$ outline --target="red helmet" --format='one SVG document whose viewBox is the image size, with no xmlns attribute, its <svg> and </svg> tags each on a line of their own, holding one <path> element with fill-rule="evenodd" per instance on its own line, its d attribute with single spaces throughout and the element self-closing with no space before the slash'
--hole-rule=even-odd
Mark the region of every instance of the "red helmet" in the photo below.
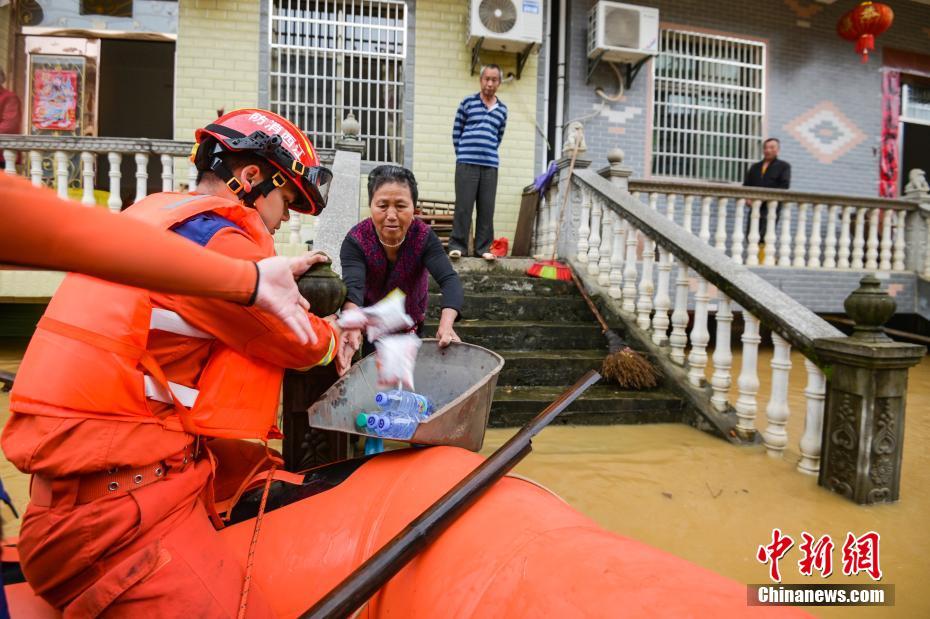
<svg viewBox="0 0 930 619">
<path fill-rule="evenodd" d="M 294 183 L 303 199 L 289 206 L 295 211 L 317 215 L 325 208 L 328 189 L 332 174 L 330 170 L 322 166 L 312 145 L 299 128 L 284 118 L 270 111 L 248 108 L 229 112 L 205 127 L 196 131 L 196 143 L 191 159 L 199 170 L 215 172 L 244 203 L 251 206 L 259 195 L 267 196 L 270 192 L 290 181 Z M 223 162 L 223 155 L 230 152 L 252 153 L 265 159 L 277 169 L 273 175 L 246 192 L 241 182 Z"/>
</svg>

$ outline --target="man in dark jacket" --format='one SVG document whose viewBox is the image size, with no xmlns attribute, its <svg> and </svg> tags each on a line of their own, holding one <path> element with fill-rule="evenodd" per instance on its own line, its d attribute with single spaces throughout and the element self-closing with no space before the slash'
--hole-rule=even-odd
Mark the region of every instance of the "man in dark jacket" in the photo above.
<svg viewBox="0 0 930 619">
<path fill-rule="evenodd" d="M 790 164 L 778 158 L 780 143 L 777 138 L 769 138 L 763 144 L 763 160 L 752 165 L 746 173 L 743 186 L 785 189 L 790 189 L 791 169 Z"/>
<path fill-rule="evenodd" d="M 780 147 L 780 141 L 776 138 L 768 138 L 763 144 L 763 159 L 750 167 L 745 176 L 743 185 L 750 187 L 773 188 L 786 190 L 790 188 L 791 172 L 790 164 L 778 158 Z M 764 246 L 764 241 L 767 228 L 767 203 L 763 200 L 760 210 L 760 222 L 759 226 L 760 246 Z M 747 237 L 751 223 L 747 217 Z"/>
</svg>

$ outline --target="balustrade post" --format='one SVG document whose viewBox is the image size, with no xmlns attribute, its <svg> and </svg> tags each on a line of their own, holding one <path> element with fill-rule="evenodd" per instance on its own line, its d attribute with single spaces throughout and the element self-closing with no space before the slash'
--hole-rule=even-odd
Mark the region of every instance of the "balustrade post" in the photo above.
<svg viewBox="0 0 930 619">
<path fill-rule="evenodd" d="M 31 181 L 34 186 L 41 186 L 43 178 L 42 159 L 42 153 L 38 151 L 32 150 L 29 153 L 30 171 Z"/>
<path fill-rule="evenodd" d="M 856 214 L 855 227 L 851 265 L 852 269 L 864 269 L 864 264 L 863 259 L 864 253 L 865 237 L 864 233 L 865 229 L 866 208 L 858 208 Z"/>
<path fill-rule="evenodd" d="M 717 219 L 715 237 L 715 248 L 719 250 L 725 254 L 727 237 L 726 230 L 727 212 L 728 198 L 722 197 L 718 199 Z"/>
<path fill-rule="evenodd" d="M 732 354 L 731 349 L 731 329 L 733 317 L 730 299 L 718 290 L 718 308 L 716 314 L 716 340 L 714 352 L 712 357 L 714 368 L 711 380 L 712 393 L 711 402 L 717 412 L 725 412 L 728 407 L 728 394 L 731 383 Z"/>
<path fill-rule="evenodd" d="M 694 195 L 686 195 L 684 201 L 683 219 L 682 226 L 689 234 L 693 230 L 692 226 L 693 220 L 693 207 Z"/>
<path fill-rule="evenodd" d="M 598 198 L 593 201 L 591 216 L 591 228 L 589 238 L 589 246 L 587 260 L 587 273 L 591 276 L 597 276 L 599 272 L 599 267 L 601 236 L 602 201 Z"/>
<path fill-rule="evenodd" d="M 68 199 L 68 163 L 69 159 L 67 153 L 60 151 L 55 151 L 54 156 L 56 185 L 58 196 L 64 199 Z"/>
<path fill-rule="evenodd" d="M 731 259 L 737 264 L 743 264 L 743 260 L 744 222 L 744 215 L 746 200 L 741 198 L 737 200 L 735 209 L 733 233 L 731 244 Z"/>
<path fill-rule="evenodd" d="M 878 242 L 879 234 L 878 230 L 879 226 L 879 208 L 869 209 L 868 226 L 868 234 L 866 246 L 866 255 L 865 268 L 869 270 L 876 270 L 878 267 Z"/>
<path fill-rule="evenodd" d="M 811 268 L 821 268 L 821 245 L 822 243 L 821 230 L 823 214 L 827 208 L 826 205 L 821 203 L 814 207 L 811 236 L 809 246 L 807 266 Z"/>
<path fill-rule="evenodd" d="M 655 344 L 661 346 L 668 342 L 668 330 L 670 323 L 671 298 L 670 291 L 673 256 L 670 251 L 661 246 L 657 248 L 659 257 L 658 266 L 658 281 L 654 303 L 655 311 L 652 320 L 652 339 Z M 666 216 L 673 224 L 675 220 L 675 202 L 677 198 L 677 194 L 666 194 Z"/>
<path fill-rule="evenodd" d="M 599 252 L 600 257 L 598 264 L 598 284 L 605 287 L 609 285 L 612 241 L 612 219 L 610 215 L 612 212 L 608 205 L 604 202 L 601 220 L 601 238 Z"/>
<path fill-rule="evenodd" d="M 902 210 L 894 211 L 895 223 L 894 242 L 892 270 L 897 271 L 905 271 L 906 241 L 906 225 L 907 211 Z"/>
<path fill-rule="evenodd" d="M 108 175 L 109 179 L 109 195 L 107 205 L 110 211 L 114 213 L 120 212 L 122 206 L 121 191 L 121 165 L 122 157 L 121 153 L 111 152 L 108 155 L 109 171 Z"/>
<path fill-rule="evenodd" d="M 702 242 L 709 245 L 710 235 L 710 209 L 713 198 L 712 196 L 706 196 L 702 198 L 701 208 L 699 233 L 698 235 Z"/>
<path fill-rule="evenodd" d="M 785 267 L 791 266 L 791 223 L 793 210 L 792 207 L 794 203 L 783 203 L 781 209 L 781 217 L 780 219 L 781 229 L 779 237 L 780 242 L 779 255 L 777 265 Z"/>
<path fill-rule="evenodd" d="M 908 235 L 908 243 L 910 250 L 907 254 L 904 269 L 911 270 L 920 273 L 923 278 L 930 279 L 930 188 L 928 188 L 924 172 L 916 169 L 910 172 L 911 181 L 905 186 L 904 197 L 915 202 L 917 208 L 908 214 L 903 222 L 899 221 L 899 229 L 905 231 L 900 234 L 903 252 L 904 232 Z"/>
<path fill-rule="evenodd" d="M 301 215 L 295 212 L 290 218 L 288 222 L 289 224 L 288 244 L 297 245 L 301 244 L 300 232 L 301 228 Z"/>
<path fill-rule="evenodd" d="M 622 302 L 622 309 L 631 314 L 636 311 L 637 279 L 637 256 L 638 232 L 631 222 L 627 221 L 626 249 L 626 254 L 623 277 Z"/>
<path fill-rule="evenodd" d="M 688 359 L 689 368 L 687 374 L 689 382 L 694 386 L 702 387 L 705 381 L 705 370 L 707 363 L 706 347 L 709 342 L 708 317 L 708 305 L 709 299 L 708 282 L 702 275 L 697 274 L 698 287 L 695 296 L 694 323 L 691 330 L 690 337 L 691 350 Z"/>
<path fill-rule="evenodd" d="M 852 225 L 852 215 L 856 207 L 847 206 L 842 208 L 842 215 L 840 231 L 838 268 L 847 269 L 851 268 L 851 261 L 850 256 L 851 252 L 850 229 Z"/>
<path fill-rule="evenodd" d="M 759 328 L 760 324 L 759 320 L 744 308 L 743 312 L 744 330 L 741 338 L 742 346 L 742 358 L 741 371 L 737 382 L 738 392 L 738 397 L 735 405 L 738 421 L 735 429 L 739 437 L 745 440 L 751 440 L 756 433 L 755 420 L 757 413 L 757 395 L 760 383 L 758 377 L 758 350 L 761 340 Z"/>
<path fill-rule="evenodd" d="M 148 155 L 144 153 L 137 153 L 134 158 L 136 165 L 136 189 L 135 202 L 139 202 L 145 198 L 147 194 L 148 170 Z"/>
<path fill-rule="evenodd" d="M 882 234 L 880 243 L 879 260 L 879 269 L 883 271 L 887 271 L 891 270 L 892 245 L 892 229 L 894 213 L 893 209 L 884 209 L 881 213 L 882 221 L 881 225 L 882 229 Z"/>
<path fill-rule="evenodd" d="M 689 318 L 687 309 L 689 289 L 688 268 L 683 262 L 678 262 L 674 310 L 672 314 L 672 330 L 669 340 L 671 360 L 675 363 L 683 366 L 685 362 L 685 356 L 684 352 L 688 341 L 687 328 Z"/>
<path fill-rule="evenodd" d="M 161 179 L 162 177 L 162 192 L 170 192 L 174 191 L 174 165 L 173 158 L 169 155 L 164 154 L 160 156 L 160 160 L 162 168 Z"/>
<path fill-rule="evenodd" d="M 801 458 L 797 466 L 798 470 L 803 473 L 815 475 L 819 473 L 826 380 L 825 376 L 818 366 L 808 359 L 804 359 L 808 377 L 807 385 L 805 392 L 807 406 L 804 432 L 800 442 Z"/>
<path fill-rule="evenodd" d="M 197 188 L 197 181 L 199 174 L 195 164 L 188 162 L 187 166 L 188 168 L 188 192 L 195 192 Z"/>
<path fill-rule="evenodd" d="M 622 298 L 623 273 L 625 245 L 625 222 L 617 213 L 611 210 L 612 232 L 612 245 L 610 261 L 609 286 L 608 294 L 613 299 L 618 300 Z"/>
<path fill-rule="evenodd" d="M 587 189 L 582 189 L 582 203 L 580 213 L 580 223 L 577 242 L 577 253 L 576 260 L 583 264 L 588 264 L 589 237 L 591 232 L 590 219 L 592 208 L 592 198 L 591 191 Z"/>
<path fill-rule="evenodd" d="M 80 156 L 82 171 L 82 195 L 81 204 L 93 206 L 96 203 L 94 191 L 95 165 L 95 156 L 92 152 L 83 151 Z"/>
<path fill-rule="evenodd" d="M 763 264 L 766 266 L 775 266 L 777 255 L 776 237 L 777 211 L 779 204 L 777 201 L 768 201 L 766 219 L 767 217 L 766 229 L 764 241 L 765 245 Z"/>
<path fill-rule="evenodd" d="M 814 340 L 816 354 L 831 370 L 824 425 L 819 484 L 860 504 L 892 502 L 899 498 L 908 369 L 921 361 L 926 351 L 923 346 L 894 342 L 884 334 L 882 326 L 895 312 L 895 300 L 881 290 L 879 280 L 871 274 L 861 279 L 861 286 L 844 302 L 846 312 L 855 323 L 852 337 L 827 338 Z"/>
<path fill-rule="evenodd" d="M 798 217 L 795 236 L 795 244 L 794 251 L 793 266 L 802 268 L 807 265 L 806 254 L 807 243 L 806 232 L 806 227 L 807 213 L 811 205 L 808 203 L 800 203 L 798 209 Z"/>
<path fill-rule="evenodd" d="M 759 264 L 760 218 L 760 213 L 762 200 L 754 200 L 751 205 L 750 218 L 750 229 L 748 237 L 746 264 L 750 266 L 755 266 Z"/>
<path fill-rule="evenodd" d="M 766 413 L 768 425 L 762 434 L 764 444 L 769 455 L 773 457 L 781 457 L 788 442 L 788 435 L 785 427 L 790 414 L 788 402 L 789 374 L 792 366 L 790 358 L 790 344 L 776 333 L 772 331 L 772 338 L 774 351 L 771 363 L 772 368 L 771 389 L 770 399 L 766 409 Z"/>
<path fill-rule="evenodd" d="M 13 150 L 5 149 L 3 151 L 4 161 L 5 159 L 4 171 L 9 174 L 16 175 L 16 164 L 17 152 Z"/>
<path fill-rule="evenodd" d="M 643 254 L 642 253 L 643 265 L 639 287 L 639 298 L 637 302 L 637 315 L 638 313 L 637 325 L 644 330 L 648 330 L 651 325 L 651 315 L 653 307 L 653 298 L 654 290 L 653 273 L 655 241 L 650 237 L 644 233 Z"/>
<path fill-rule="evenodd" d="M 836 260 L 837 250 L 836 224 L 841 208 L 839 205 L 830 205 L 826 233 L 824 260 L 823 264 L 824 268 L 836 268 L 837 264 Z"/>
</svg>

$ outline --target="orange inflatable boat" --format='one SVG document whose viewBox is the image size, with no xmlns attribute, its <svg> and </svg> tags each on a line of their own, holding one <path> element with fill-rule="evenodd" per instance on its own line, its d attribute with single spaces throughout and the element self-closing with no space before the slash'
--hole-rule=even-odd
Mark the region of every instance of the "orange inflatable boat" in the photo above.
<svg viewBox="0 0 930 619">
<path fill-rule="evenodd" d="M 745 586 L 638 542 L 605 531 L 546 490 L 520 478 L 506 477 L 496 484 L 432 544 L 383 587 L 357 615 L 362 618 L 509 617 L 619 617 L 656 616 L 681 617 L 806 616 L 795 609 L 748 607 Z M 297 617 L 481 462 L 481 456 L 451 446 L 402 450 L 326 466 L 307 472 L 303 486 L 274 483 L 264 518 L 253 573 L 253 586 L 262 589 L 280 617 Z M 232 523 L 221 535 L 245 563 L 261 490 L 246 495 L 233 511 Z M 6 587 L 12 619 L 60 616 L 35 596 L 25 582 Z"/>
</svg>

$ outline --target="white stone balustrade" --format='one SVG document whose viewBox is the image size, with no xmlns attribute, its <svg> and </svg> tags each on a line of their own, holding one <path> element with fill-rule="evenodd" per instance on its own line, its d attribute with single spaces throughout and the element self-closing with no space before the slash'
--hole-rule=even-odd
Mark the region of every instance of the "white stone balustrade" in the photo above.
<svg viewBox="0 0 930 619">
<path fill-rule="evenodd" d="M 677 227 L 677 201 L 682 198 L 681 227 L 689 227 L 696 204 L 700 206 L 697 235 L 688 230 L 697 247 L 707 246 L 706 251 L 730 251 L 733 263 L 748 262 L 754 257 L 748 248 L 744 260 L 740 247 L 745 239 L 753 246 L 753 218 L 758 226 L 761 200 L 717 197 L 709 200 L 707 195 L 680 193 L 639 192 L 643 199 L 630 194 L 614 194 L 605 188 L 594 189 L 587 176 L 573 182 L 584 197 L 576 221 L 578 237 L 577 262 L 587 264 L 581 276 L 633 321 L 636 327 L 670 362 L 684 367 L 685 382 L 707 398 L 708 409 L 725 416 L 735 409 L 734 435 L 750 442 L 757 433 L 759 371 L 771 371 L 771 391 L 765 407 L 765 429 L 760 433 L 768 455 L 781 458 L 789 445 L 787 427 L 791 412 L 788 402 L 792 341 L 784 334 L 792 331 L 803 308 L 796 309 L 777 326 L 767 322 L 778 309 L 760 308 L 761 318 L 739 304 L 754 302 L 744 294 L 738 303 L 720 290 L 719 270 L 691 269 L 678 256 L 683 250 L 658 222 Z M 857 257 L 865 265 L 867 234 L 872 236 L 877 263 L 905 262 L 905 244 L 895 245 L 904 228 L 904 209 L 883 209 L 872 233 L 873 209 L 811 199 L 787 202 L 767 200 L 770 211 L 766 260 L 787 261 L 790 268 L 823 268 L 844 258 L 851 265 L 856 236 L 862 240 Z M 806 413 L 802 436 L 793 438 L 801 455 L 797 469 L 813 475 L 819 471 L 826 377 L 813 360 L 807 358 Z M 741 315 L 740 360 L 737 378 L 731 339 L 735 311 Z M 772 336 L 773 353 L 767 367 L 759 368 L 762 324 Z M 818 322 L 810 337 L 833 337 L 839 332 L 812 314 L 803 320 Z M 709 313 L 715 310 L 710 302 L 711 286 L 717 287 L 714 347 L 710 350 Z M 732 213 L 733 226 L 740 226 L 740 235 L 726 228 L 729 207 L 738 207 L 743 215 Z M 655 218 L 657 206 L 664 199 L 666 208 L 660 219 Z M 856 235 L 854 222 L 862 221 L 862 232 Z M 748 215 L 749 235 L 742 234 Z M 693 261 L 698 254 L 688 253 L 683 256 Z M 731 280 L 725 289 L 738 291 Z M 758 285 L 771 287 L 760 278 Z M 809 343 L 799 349 L 811 350 Z"/>
<path fill-rule="evenodd" d="M 20 174 L 30 179 L 35 186 L 43 185 L 56 190 L 60 197 L 73 199 L 76 205 L 95 206 L 99 199 L 111 212 L 118 212 L 124 207 L 124 199 L 129 203 L 143 199 L 151 191 L 174 191 L 184 177 L 182 162 L 186 165 L 186 183 L 189 191 L 196 190 L 198 170 L 187 159 L 192 147 L 191 142 L 152 139 L 0 135 L 0 147 L 5 159 L 4 172 L 8 174 Z M 303 242 L 311 226 L 310 219 L 294 215 L 282 240 Z M 149 161 L 159 168 L 160 183 L 150 188 Z M 320 155 L 328 166 L 334 157 L 333 151 L 320 151 Z"/>
<path fill-rule="evenodd" d="M 814 269 L 838 269 L 902 271 L 912 262 L 907 255 L 907 213 L 917 211 L 915 201 L 848 196 L 830 196 L 808 193 L 728 187 L 724 188 L 693 183 L 653 180 L 632 180 L 629 184 L 632 192 L 647 195 L 679 195 L 685 198 L 681 226 L 692 231 L 692 209 L 696 210 L 697 221 L 693 223 L 698 238 L 727 254 L 738 264 Z M 764 239 L 759 233 L 764 225 Z M 917 262 L 924 264 L 922 255 Z"/>
</svg>

